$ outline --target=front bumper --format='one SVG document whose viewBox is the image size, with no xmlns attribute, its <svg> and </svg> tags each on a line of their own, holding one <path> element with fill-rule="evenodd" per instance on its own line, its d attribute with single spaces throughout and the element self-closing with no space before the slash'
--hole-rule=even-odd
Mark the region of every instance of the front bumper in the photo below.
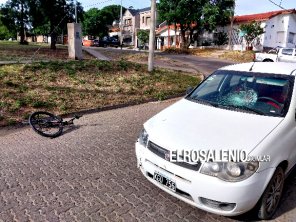
<svg viewBox="0 0 296 222">
<path fill-rule="evenodd" d="M 239 182 L 228 182 L 220 180 L 220 179 L 202 174 L 197 171 L 190 170 L 165 160 L 151 152 L 146 148 L 137 142 L 135 146 L 136 148 L 137 164 L 144 176 L 152 183 L 168 193 L 187 203 L 206 211 L 225 216 L 235 216 L 246 212 L 252 209 L 256 204 L 260 198 L 267 184 L 274 172 L 274 168 L 267 169 L 259 173 L 256 173 L 246 180 Z M 160 173 L 171 180 L 175 181 L 177 189 L 175 193 L 153 179 L 154 172 Z"/>
</svg>

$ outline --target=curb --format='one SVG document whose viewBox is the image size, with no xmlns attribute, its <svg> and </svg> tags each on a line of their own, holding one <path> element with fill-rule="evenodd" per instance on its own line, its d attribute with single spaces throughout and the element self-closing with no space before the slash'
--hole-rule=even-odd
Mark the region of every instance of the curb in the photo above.
<svg viewBox="0 0 296 222">
<path fill-rule="evenodd" d="M 115 105 L 105 106 L 100 108 L 96 108 L 87 110 L 83 110 L 75 112 L 64 114 L 59 116 L 63 118 L 68 118 L 75 115 L 85 115 L 97 113 L 107 111 L 133 106 L 144 104 L 152 102 L 161 102 L 173 99 L 178 98 L 184 97 L 184 93 L 173 96 L 170 96 L 163 100 L 154 99 L 150 99 L 142 101 L 131 102 L 123 104 L 119 104 Z"/>
<path fill-rule="evenodd" d="M 91 109 L 68 113 L 60 115 L 57 115 L 63 118 L 67 118 L 71 117 L 75 115 L 87 115 L 102 112 L 107 111 L 134 106 L 152 102 L 161 102 L 166 101 L 177 98 L 181 98 L 184 97 L 184 93 L 180 94 L 179 94 L 172 96 L 168 96 L 166 99 L 162 100 L 154 99 L 150 99 L 142 101 L 131 102 L 127 103 L 114 105 L 104 106 L 105 107 Z M 14 130 L 30 127 L 28 122 L 26 121 L 28 120 L 23 120 L 23 122 L 19 122 L 11 125 L 8 125 L 0 126 L 0 133 L 1 131 L 2 130 Z M 0 136 L 1 138 L 1 133 Z"/>
</svg>

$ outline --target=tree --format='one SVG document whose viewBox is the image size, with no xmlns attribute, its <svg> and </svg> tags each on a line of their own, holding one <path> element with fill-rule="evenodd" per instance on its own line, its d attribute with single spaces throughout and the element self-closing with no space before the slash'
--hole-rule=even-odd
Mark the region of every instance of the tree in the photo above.
<svg viewBox="0 0 296 222">
<path fill-rule="evenodd" d="M 202 21 L 201 27 L 205 29 L 210 31 L 214 30 L 217 26 L 222 26 L 222 27 L 230 23 L 230 18 L 233 16 L 234 12 L 235 1 L 233 0 L 208 0 L 203 7 L 202 17 L 204 17 L 200 20 Z"/>
<path fill-rule="evenodd" d="M 108 26 L 112 25 L 113 21 L 118 20 L 120 17 L 120 6 L 118 5 L 109 5 L 111 6 L 107 6 L 100 10 L 96 8 L 89 9 L 84 15 L 83 30 L 84 35 L 89 35 L 102 37 L 108 35 L 108 30 L 109 30 Z"/>
<path fill-rule="evenodd" d="M 10 0 L 6 2 L 6 4 L 1 6 L 1 15 L 2 13 L 1 19 L 2 23 L 12 32 L 16 34 L 19 33 L 20 37 L 20 41 L 21 45 L 26 43 L 25 38 L 25 32 L 29 25 L 29 0 Z"/>
<path fill-rule="evenodd" d="M 83 30 L 84 35 L 99 36 L 104 36 L 107 32 L 108 30 L 106 26 L 105 21 L 102 21 L 100 10 L 96 8 L 91 8 L 93 9 L 89 9 L 84 15 Z M 109 17 L 111 17 L 112 16 L 109 12 Z"/>
<path fill-rule="evenodd" d="M 113 21 L 112 22 L 116 20 L 119 20 L 120 18 L 120 10 L 121 6 L 119 5 L 110 5 L 105 7 L 100 11 L 107 11 L 111 13 Z M 126 9 L 123 6 L 123 13 L 124 13 Z"/>
<path fill-rule="evenodd" d="M 1 23 L 1 19 L 0 21 L 0 39 L 7 39 L 13 36 L 6 27 L 6 26 Z"/>
<path fill-rule="evenodd" d="M 137 36 L 140 42 L 140 44 L 144 46 L 147 42 L 148 44 L 149 38 L 149 31 L 145 30 L 139 30 L 137 34 Z"/>
<path fill-rule="evenodd" d="M 184 48 L 188 48 L 191 43 L 198 38 L 198 36 L 202 30 L 207 30 L 212 31 L 215 27 L 219 25 L 223 26 L 227 24 L 230 20 L 230 16 L 233 12 L 234 8 L 235 0 L 160 0 L 158 7 L 159 14 L 160 20 L 169 22 L 167 23 L 176 25 L 177 23 L 180 27 L 182 42 Z"/>
<path fill-rule="evenodd" d="M 65 29 L 67 22 L 74 22 L 75 5 L 73 0 L 36 0 L 38 1 L 31 0 L 31 5 L 35 4 L 35 7 L 31 7 L 32 9 L 31 13 L 33 14 L 33 20 L 34 28 L 41 27 L 48 27 L 51 38 L 51 42 L 50 49 L 56 49 L 56 45 L 57 35 L 59 31 Z M 83 9 L 80 3 L 78 1 L 77 6 L 77 12 L 78 18 L 81 18 L 83 13 Z"/>
<path fill-rule="evenodd" d="M 217 34 L 217 38 L 214 43 L 216 43 L 214 44 L 221 46 L 219 45 L 224 45 L 228 43 L 229 37 L 228 39 L 228 34 L 224 32 L 218 32 Z"/>
<path fill-rule="evenodd" d="M 19 33 L 21 39 L 20 43 L 25 43 L 24 38 L 25 34 L 25 30 L 29 30 L 34 32 L 36 34 L 46 34 L 50 33 L 51 37 L 51 48 L 54 49 L 56 48 L 56 39 L 57 35 L 61 30 L 65 30 L 67 22 L 74 22 L 75 7 L 74 0 L 9 0 L 5 5 L 1 7 L 1 20 L 6 27 L 12 32 Z M 77 12 L 79 20 L 82 20 L 83 10 L 82 5 L 78 2 Z"/>
<path fill-rule="evenodd" d="M 51 49 L 56 49 L 56 40 L 58 32 L 66 29 L 66 24 L 69 22 L 74 22 L 75 5 L 73 0 L 30 0 L 30 13 L 32 16 L 32 24 L 34 31 L 39 33 L 46 32 L 42 34 L 50 33 L 51 39 Z M 78 19 L 82 20 L 83 13 L 83 9 L 80 3 L 78 1 L 77 6 L 77 11 Z"/>
<path fill-rule="evenodd" d="M 5 39 L 7 39 L 11 37 L 15 36 L 17 35 L 12 35 L 14 34 L 10 32 L 7 28 L 7 27 L 2 24 L 1 19 L 1 13 L 0 16 L 0 40 Z"/>
<path fill-rule="evenodd" d="M 244 34 L 244 37 L 246 41 L 247 45 L 247 49 L 250 49 L 251 46 L 253 41 L 258 37 L 264 33 L 264 29 L 262 27 L 261 29 L 261 24 L 257 22 L 252 22 L 248 24 L 243 24 L 239 27 L 240 31 Z"/>
</svg>

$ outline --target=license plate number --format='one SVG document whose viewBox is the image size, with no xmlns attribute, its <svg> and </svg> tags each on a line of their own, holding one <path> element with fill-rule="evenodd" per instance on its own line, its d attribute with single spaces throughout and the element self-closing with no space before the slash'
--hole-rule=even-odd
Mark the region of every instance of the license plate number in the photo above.
<svg viewBox="0 0 296 222">
<path fill-rule="evenodd" d="M 171 190 L 175 192 L 176 192 L 176 183 L 170 179 L 164 176 L 157 172 L 155 172 L 154 175 L 153 179 L 160 183 L 161 184 L 165 186 Z"/>
</svg>

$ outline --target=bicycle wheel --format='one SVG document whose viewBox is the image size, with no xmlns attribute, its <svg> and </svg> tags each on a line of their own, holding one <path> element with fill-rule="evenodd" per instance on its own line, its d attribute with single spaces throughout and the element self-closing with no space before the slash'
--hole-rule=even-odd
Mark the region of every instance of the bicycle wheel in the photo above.
<svg viewBox="0 0 296 222">
<path fill-rule="evenodd" d="M 29 118 L 29 123 L 33 129 L 34 131 L 43 136 L 46 137 L 54 138 L 62 134 L 63 128 L 63 122 L 62 118 L 59 117 L 52 114 L 48 112 L 42 111 L 38 111 L 33 113 L 32 113 Z"/>
</svg>

